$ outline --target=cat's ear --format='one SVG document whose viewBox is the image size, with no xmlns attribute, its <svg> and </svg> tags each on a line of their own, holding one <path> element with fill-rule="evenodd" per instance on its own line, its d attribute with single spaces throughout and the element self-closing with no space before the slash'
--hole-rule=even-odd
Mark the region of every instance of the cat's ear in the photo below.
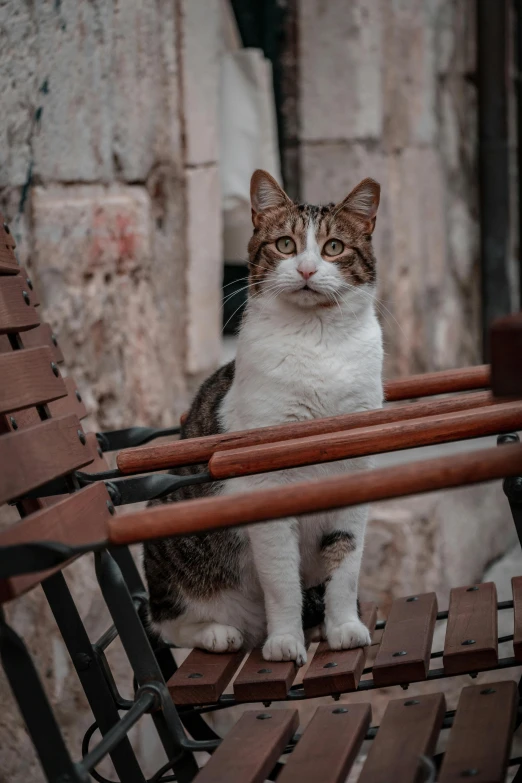
<svg viewBox="0 0 522 783">
<path fill-rule="evenodd" d="M 255 226 L 258 213 L 270 208 L 279 207 L 292 204 L 290 199 L 272 176 L 265 171 L 258 169 L 252 174 L 250 189 L 252 213 L 252 220 Z"/>
<path fill-rule="evenodd" d="M 338 206 L 339 207 L 353 212 L 368 221 L 370 229 L 370 234 L 374 230 L 376 219 L 376 214 L 378 209 L 380 198 L 380 185 L 374 180 L 370 178 L 366 178 L 360 182 Z"/>
</svg>

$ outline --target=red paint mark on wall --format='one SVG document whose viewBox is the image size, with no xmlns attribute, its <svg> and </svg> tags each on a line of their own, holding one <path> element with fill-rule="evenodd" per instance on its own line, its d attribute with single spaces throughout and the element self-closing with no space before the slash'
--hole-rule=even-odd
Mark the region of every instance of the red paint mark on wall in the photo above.
<svg viewBox="0 0 522 783">
<path fill-rule="evenodd" d="M 129 259 L 135 259 L 139 241 L 139 235 L 135 232 L 132 217 L 122 213 L 110 213 L 100 208 L 94 211 L 92 223 L 92 239 L 90 247 L 90 266 L 99 268 L 104 262 L 111 261 L 115 263 L 118 271 Z"/>
</svg>

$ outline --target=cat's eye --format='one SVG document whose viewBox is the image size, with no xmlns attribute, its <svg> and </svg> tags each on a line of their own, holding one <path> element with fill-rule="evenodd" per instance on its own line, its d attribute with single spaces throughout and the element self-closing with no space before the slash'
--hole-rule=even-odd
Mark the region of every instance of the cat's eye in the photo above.
<svg viewBox="0 0 522 783">
<path fill-rule="evenodd" d="M 330 257 L 334 257 L 340 255 L 344 250 L 344 243 L 337 239 L 330 239 L 325 243 L 323 250 L 323 254 Z"/>
<path fill-rule="evenodd" d="M 290 254 L 296 252 L 296 245 L 294 241 L 290 236 L 284 236 L 279 238 L 276 242 L 276 247 L 278 251 L 284 254 Z"/>
</svg>

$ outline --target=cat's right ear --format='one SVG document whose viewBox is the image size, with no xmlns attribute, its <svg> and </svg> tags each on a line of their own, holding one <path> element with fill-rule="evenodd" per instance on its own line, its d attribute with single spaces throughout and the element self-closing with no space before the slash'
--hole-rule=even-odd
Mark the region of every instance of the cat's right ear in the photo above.
<svg viewBox="0 0 522 783">
<path fill-rule="evenodd" d="M 253 226 L 257 226 L 258 217 L 259 213 L 271 208 L 284 206 L 292 204 L 290 199 L 272 176 L 265 171 L 258 169 L 252 174 L 250 189 Z"/>
</svg>

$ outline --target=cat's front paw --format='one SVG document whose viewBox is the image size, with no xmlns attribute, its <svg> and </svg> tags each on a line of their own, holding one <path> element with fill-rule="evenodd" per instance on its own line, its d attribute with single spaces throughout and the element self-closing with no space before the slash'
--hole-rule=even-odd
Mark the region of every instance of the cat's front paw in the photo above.
<svg viewBox="0 0 522 783">
<path fill-rule="evenodd" d="M 232 652 L 238 651 L 243 646 L 243 637 L 240 631 L 234 627 L 223 625 L 216 623 L 212 623 L 201 633 L 201 646 L 208 651 L 217 653 Z"/>
<path fill-rule="evenodd" d="M 366 646 L 370 645 L 371 641 L 370 634 L 368 630 L 360 620 L 354 618 L 354 620 L 335 626 L 326 626 L 327 639 L 330 649 L 335 650 L 349 649 Z"/>
<path fill-rule="evenodd" d="M 298 666 L 302 666 L 306 663 L 307 657 L 306 650 L 304 646 L 302 638 L 298 638 L 290 633 L 285 634 L 274 634 L 268 637 L 262 652 L 264 659 L 270 661 L 287 661 L 294 660 Z"/>
</svg>

